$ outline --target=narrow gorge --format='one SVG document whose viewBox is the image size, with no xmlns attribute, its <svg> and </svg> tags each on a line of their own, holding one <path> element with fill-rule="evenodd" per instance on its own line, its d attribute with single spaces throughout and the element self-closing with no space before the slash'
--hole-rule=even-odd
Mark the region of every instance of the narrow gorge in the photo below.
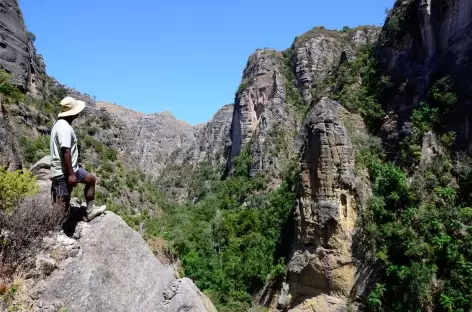
<svg viewBox="0 0 472 312">
<path fill-rule="evenodd" d="M 47 74 L 46 65 L 34 45 L 34 35 L 27 30 L 17 0 L 0 0 L 0 193 L 17 194 L 13 205 L 0 194 L 2 249 L 0 280 L 0 307 L 6 311 L 293 311 L 337 312 L 360 311 L 471 311 L 472 307 L 472 156 L 471 99 L 472 73 L 472 0 L 396 0 L 381 28 L 368 25 L 334 31 L 318 26 L 298 36 L 286 50 L 259 49 L 249 56 L 232 104 L 223 105 L 205 124 L 193 125 L 177 119 L 169 112 L 146 114 L 103 101 L 64 85 Z M 80 163 L 98 177 L 97 202 L 107 205 L 109 212 L 90 223 L 78 222 L 77 231 L 68 235 L 52 230 L 48 175 L 49 133 L 58 111 L 58 102 L 67 95 L 86 101 L 87 107 L 74 125 L 81 147 Z M 20 172 L 33 172 L 37 190 L 21 177 Z M 74 190 L 74 203 L 80 207 L 81 188 Z"/>
</svg>

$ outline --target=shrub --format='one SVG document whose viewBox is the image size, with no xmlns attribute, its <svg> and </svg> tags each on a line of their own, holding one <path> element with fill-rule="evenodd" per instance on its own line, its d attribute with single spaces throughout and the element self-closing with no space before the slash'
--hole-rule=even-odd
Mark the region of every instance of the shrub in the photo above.
<svg viewBox="0 0 472 312">
<path fill-rule="evenodd" d="M 42 197 L 29 197 L 17 204 L 13 213 L 5 219 L 4 227 L 8 234 L 4 239 L 2 251 L 2 260 L 4 265 L 8 266 L 9 271 L 14 269 L 20 265 L 26 264 L 26 259 L 30 258 L 37 250 L 41 243 L 40 239 L 46 235 L 50 231 L 55 229 L 62 215 L 62 211 L 56 211 L 48 200 Z"/>
<path fill-rule="evenodd" d="M 388 78 L 379 76 L 378 65 L 375 56 L 375 46 L 372 44 L 367 44 L 361 48 L 357 57 L 355 60 L 345 62 L 338 67 L 333 76 L 327 78 L 325 84 L 332 87 L 334 94 L 332 94 L 333 99 L 337 100 L 351 112 L 360 113 L 369 129 L 374 132 L 380 127 L 382 118 L 385 114 L 378 100 L 382 91 L 389 82 Z"/>
<path fill-rule="evenodd" d="M 24 136 L 20 138 L 20 145 L 22 149 L 23 154 L 23 158 L 27 163 L 32 164 L 34 163 L 46 155 L 48 155 L 50 151 L 50 135 L 43 135 L 36 138 L 32 138 Z"/>
<path fill-rule="evenodd" d="M 241 92 L 242 92 L 252 84 L 254 80 L 254 78 L 247 78 L 243 79 L 238 87 L 238 88 L 235 94 L 237 96 L 239 96 Z"/>
<path fill-rule="evenodd" d="M 15 100 L 19 100 L 24 98 L 24 94 L 20 91 L 20 89 L 11 83 L 11 80 L 12 76 L 8 73 L 5 71 L 0 69 L 0 93 L 10 98 Z"/>
<path fill-rule="evenodd" d="M 107 147 L 107 148 L 104 149 L 104 152 L 103 156 L 104 160 L 107 160 L 112 162 L 117 160 L 117 155 L 116 151 L 112 148 Z"/>
<path fill-rule="evenodd" d="M 36 38 L 35 34 L 29 31 L 28 30 L 27 35 L 28 39 L 33 42 L 35 42 Z"/>
<path fill-rule="evenodd" d="M 4 168 L 0 168 L 0 212 L 10 216 L 13 212 L 15 207 L 25 198 L 39 192 L 39 186 L 36 182 L 36 178 L 28 171 L 20 172 L 22 171 L 15 171 L 9 172 Z"/>
<path fill-rule="evenodd" d="M 28 171 L 22 172 L 19 171 L 9 172 L 4 169 L 0 169 L 0 213 L 2 242 L 1 249 L 1 258 L 4 271 L 3 274 L 11 274 L 17 266 L 26 264 L 25 259 L 29 258 L 35 251 L 36 244 L 39 244 L 38 239 L 42 237 L 45 233 L 54 228 L 61 214 L 51 209 L 51 203 L 46 201 L 45 198 L 35 196 L 39 191 L 39 186 L 36 182 L 36 178 Z"/>
<path fill-rule="evenodd" d="M 469 291 L 472 280 L 472 273 L 468 268 L 472 267 L 472 233 L 469 228 L 472 220 L 472 211 L 468 206 L 471 202 L 469 192 L 472 179 L 470 172 L 470 159 L 460 159 L 456 160 L 458 183 L 453 183 L 453 164 L 449 156 L 445 155 L 434 159 L 429 165 L 418 170 L 412 178 L 411 186 L 407 184 L 405 174 L 391 163 L 387 163 L 375 159 L 369 162 L 369 170 L 374 183 L 374 195 L 362 218 L 365 238 L 364 242 L 374 251 L 379 263 L 378 283 L 368 297 L 367 303 L 368 311 L 422 311 L 434 306 L 440 311 L 453 307 L 458 311 L 469 311 L 472 307 L 472 296 Z"/>
<path fill-rule="evenodd" d="M 93 136 L 97 133 L 98 129 L 94 126 L 91 126 L 87 128 L 87 131 L 88 135 Z"/>
<path fill-rule="evenodd" d="M 429 97 L 431 102 L 437 109 L 440 112 L 439 116 L 442 117 L 446 116 L 452 112 L 455 108 L 459 102 L 458 97 L 454 90 L 454 82 L 450 76 L 446 76 L 437 80 L 431 87 L 429 93 Z M 437 122 L 441 121 L 438 118 Z"/>
</svg>

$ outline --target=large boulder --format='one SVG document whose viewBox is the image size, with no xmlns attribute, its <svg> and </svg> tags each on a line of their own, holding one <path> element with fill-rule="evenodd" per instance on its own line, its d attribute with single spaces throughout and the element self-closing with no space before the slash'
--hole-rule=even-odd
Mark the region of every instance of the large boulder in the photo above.
<svg viewBox="0 0 472 312">
<path fill-rule="evenodd" d="M 30 167 L 30 171 L 35 175 L 41 180 L 47 180 L 50 176 L 50 169 L 52 165 L 52 160 L 50 156 L 48 155 L 49 156 L 45 156 L 38 161 L 33 165 Z"/>
<path fill-rule="evenodd" d="M 34 286 L 33 292 L 35 311 L 57 311 L 64 308 L 71 312 L 82 312 L 105 311 L 109 312 L 183 311 L 217 311 L 209 299 L 201 293 L 191 280 L 187 278 L 177 279 L 173 268 L 160 262 L 148 248 L 142 237 L 132 229 L 118 216 L 110 211 L 88 223 L 80 222 L 77 226 L 73 239 L 58 233 L 55 238 L 48 238 L 48 244 L 54 252 L 50 253 L 46 252 L 38 256 L 38 270 L 46 268 L 43 273 L 37 274 L 43 278 Z"/>
</svg>

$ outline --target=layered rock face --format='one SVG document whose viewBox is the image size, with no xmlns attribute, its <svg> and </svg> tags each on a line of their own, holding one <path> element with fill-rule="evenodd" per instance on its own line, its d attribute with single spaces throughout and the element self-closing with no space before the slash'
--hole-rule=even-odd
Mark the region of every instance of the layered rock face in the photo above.
<svg viewBox="0 0 472 312">
<path fill-rule="evenodd" d="M 376 42 L 378 36 L 380 31 L 378 27 L 364 26 L 349 31 L 345 33 L 317 28 L 315 28 L 296 39 L 293 45 L 294 53 L 294 67 L 298 86 L 302 91 L 305 101 L 310 103 L 313 97 L 312 92 L 325 77 L 329 72 L 334 64 L 339 63 L 342 55 L 348 58 L 355 56 L 357 48 L 363 44 Z"/>
<path fill-rule="evenodd" d="M 339 64 L 343 57 L 350 58 L 354 57 L 362 44 L 375 42 L 380 31 L 377 27 L 365 26 L 345 32 L 332 31 L 316 28 L 297 38 L 291 48 L 284 55 L 280 52 L 269 49 L 259 50 L 249 57 L 236 97 L 230 137 L 231 141 L 231 152 L 228 161 L 228 170 L 232 165 L 232 159 L 240 154 L 246 144 L 251 143 L 252 168 L 253 172 L 261 171 L 274 173 L 274 177 L 283 170 L 284 165 L 293 155 L 292 151 L 298 149 L 298 141 L 296 137 L 301 125 L 298 115 L 303 114 L 311 104 L 313 93 L 334 66 Z M 295 107 L 294 99 L 287 96 L 288 92 L 299 92 L 303 95 L 302 103 Z M 295 81 L 291 80 L 292 71 L 295 77 Z"/>
<path fill-rule="evenodd" d="M 472 13 L 472 3 L 467 0 L 403 0 L 396 3 L 390 14 L 382 31 L 380 39 L 383 64 L 396 75 L 407 75 L 407 67 L 413 63 L 428 70 L 446 69 L 450 71 L 456 70 L 467 61 L 464 57 L 468 57 L 470 52 L 470 39 L 467 35 L 472 28 L 470 17 Z M 391 27 L 398 22 L 400 27 Z M 395 36 L 400 34 L 403 36 Z"/>
<path fill-rule="evenodd" d="M 213 117 L 210 121 L 200 128 L 198 132 L 196 146 L 191 148 L 189 153 L 193 153 L 198 160 L 199 163 L 206 162 L 216 167 L 220 168 L 224 167 L 228 158 L 230 151 L 230 129 L 233 115 L 234 105 L 224 105 Z"/>
<path fill-rule="evenodd" d="M 412 106 L 427 97 L 430 86 L 439 78 L 449 75 L 454 81 L 456 88 L 455 92 L 459 95 L 461 102 L 455 114 L 451 116 L 450 128 L 458 133 L 458 140 L 466 147 L 472 146 L 472 140 L 470 122 L 472 116 L 470 86 L 472 82 L 472 48 L 470 36 L 472 29 L 471 17 L 472 13 L 472 1 L 466 0 L 404 0 L 397 1 L 388 18 L 382 31 L 379 42 L 379 58 L 384 73 L 391 77 L 392 87 L 384 102 L 390 116 L 384 127 L 386 137 L 392 140 L 398 140 L 398 135 L 408 130 L 408 121 L 411 115 Z"/>
<path fill-rule="evenodd" d="M 2 138 L 2 142 L 0 145 L 0 166 L 8 168 L 9 170 L 13 170 L 20 169 L 22 166 L 21 157 L 17 147 L 15 141 L 9 121 L 4 111 L 0 96 L 0 137 Z"/>
<path fill-rule="evenodd" d="M 105 102 L 96 102 L 96 108 L 101 112 L 91 112 L 91 114 L 106 113 L 114 120 L 117 129 L 112 129 L 113 133 L 107 141 L 115 142 L 118 149 L 133 161 L 133 165 L 145 170 L 146 172 L 156 176 L 167 166 L 190 164 L 194 165 L 205 162 L 211 165 L 220 167 L 225 164 L 228 153 L 229 130 L 233 113 L 233 105 L 226 105 L 217 112 L 209 122 L 201 125 L 192 126 L 185 122 L 177 120 L 171 113 L 165 112 L 158 114 L 144 114 Z M 113 136 L 118 140 L 113 140 Z"/>
<path fill-rule="evenodd" d="M 294 252 L 288 267 L 287 283 L 278 299 L 277 309 L 295 311 L 341 311 L 349 305 L 351 294 L 356 283 L 357 265 L 352 246 L 358 216 L 370 192 L 368 185 L 355 174 L 354 151 L 344 121 L 348 119 L 357 121 L 357 130 L 361 133 L 365 131 L 360 116 L 350 114 L 338 103 L 324 97 L 313 109 L 307 118 L 305 129 L 305 141 L 302 151 L 301 173 L 302 173 L 298 204 L 295 210 L 296 238 Z"/>
<path fill-rule="evenodd" d="M 286 102 L 285 78 L 282 73 L 283 57 L 281 53 L 274 50 L 267 49 L 257 51 L 249 57 L 236 98 L 230 133 L 231 143 L 231 152 L 228 161 L 228 169 L 232 168 L 232 160 L 239 155 L 247 144 L 251 142 L 250 151 L 253 161 L 252 171 L 255 172 L 269 168 L 274 171 L 280 171 L 283 164 L 283 158 L 287 158 L 287 151 L 281 151 L 277 154 L 270 151 L 275 145 L 281 135 L 290 137 L 289 141 L 281 143 L 290 152 L 292 143 L 291 138 L 297 127 L 293 110 Z"/>
<path fill-rule="evenodd" d="M 187 148 L 195 143 L 197 134 L 195 128 L 184 122 L 176 120 L 172 114 L 166 112 L 159 114 L 153 114 L 147 115 L 130 110 L 111 104 L 103 102 L 97 102 L 97 107 L 108 112 L 115 120 L 123 125 L 122 130 L 122 138 L 124 145 L 124 152 L 130 156 L 136 163 L 134 164 L 148 172 L 157 175 L 171 159 L 177 164 L 182 163 L 185 159 L 185 155 L 180 155 L 179 151 Z"/>
<path fill-rule="evenodd" d="M 22 14 L 19 8 L 17 0 L 2 0 L 0 3 L 0 66 L 13 75 L 13 82 L 26 91 L 30 91 L 33 95 L 37 95 L 38 91 L 37 86 L 39 75 L 42 70 L 37 61 L 34 46 L 24 23 Z"/>
</svg>

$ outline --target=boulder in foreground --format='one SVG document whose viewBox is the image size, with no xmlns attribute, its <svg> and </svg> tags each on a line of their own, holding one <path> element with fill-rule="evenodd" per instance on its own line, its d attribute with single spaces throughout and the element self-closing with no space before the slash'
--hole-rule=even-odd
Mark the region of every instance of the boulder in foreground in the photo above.
<svg viewBox="0 0 472 312">
<path fill-rule="evenodd" d="M 111 312 L 192 311 L 217 311 L 206 295 L 203 295 L 189 278 L 176 279 L 174 269 L 161 263 L 149 249 L 141 236 L 127 225 L 120 217 L 109 211 L 89 223 L 80 222 L 74 235 L 77 239 L 69 238 L 62 234 L 50 239 L 50 250 L 55 250 L 54 253 L 39 256 L 39 262 L 43 263 L 45 258 L 56 258 L 60 255 L 66 255 L 56 263 L 57 268 L 51 272 L 45 272 L 43 279 L 34 286 L 33 295 L 35 299 L 35 311 L 56 311 L 64 307 L 68 312 L 103 311 Z"/>
</svg>

